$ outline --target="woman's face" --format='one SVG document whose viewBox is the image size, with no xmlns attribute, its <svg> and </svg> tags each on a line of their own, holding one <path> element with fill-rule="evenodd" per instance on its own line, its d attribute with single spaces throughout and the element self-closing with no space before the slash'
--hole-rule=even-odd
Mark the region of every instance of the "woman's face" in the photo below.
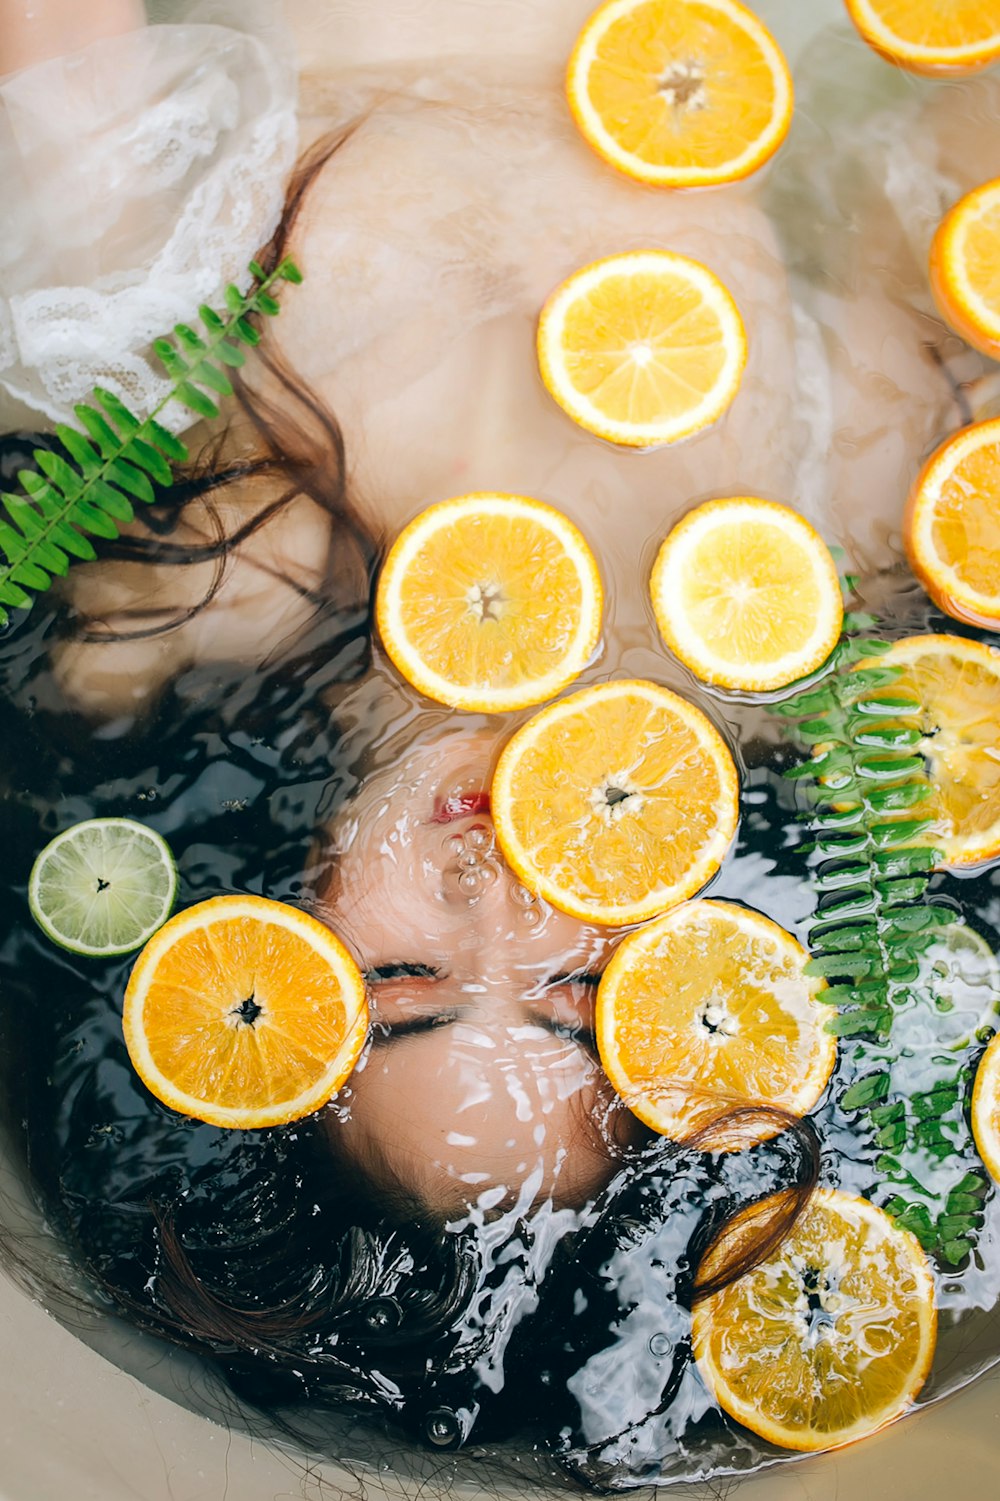
<svg viewBox="0 0 1000 1501">
<path fill-rule="evenodd" d="M 347 1107 L 326 1117 L 337 1148 L 351 1166 L 376 1179 L 403 1211 L 457 1218 L 475 1204 L 487 1212 L 550 1198 L 559 1206 L 580 1206 L 604 1185 L 613 1170 L 612 1141 L 625 1141 L 636 1125 L 612 1095 L 593 1048 L 593 1009 L 597 981 L 613 945 L 613 935 L 586 926 L 532 898 L 504 863 L 494 836 L 487 791 L 498 742 L 494 734 L 462 731 L 413 746 L 397 767 L 373 776 L 331 831 L 334 859 L 330 881 L 321 898 L 323 915 L 359 958 L 368 980 L 373 1020 L 372 1046 L 339 1099 Z"/>
</svg>

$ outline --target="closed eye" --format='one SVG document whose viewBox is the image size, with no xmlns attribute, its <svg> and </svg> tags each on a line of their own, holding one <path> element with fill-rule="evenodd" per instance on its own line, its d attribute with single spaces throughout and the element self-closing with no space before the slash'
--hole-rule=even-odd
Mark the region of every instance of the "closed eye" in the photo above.
<svg viewBox="0 0 1000 1501">
<path fill-rule="evenodd" d="M 404 962 L 394 962 L 373 967 L 366 972 L 365 979 L 371 985 L 405 978 L 426 979 L 435 979 L 440 977 L 441 973 L 439 969 L 424 964 Z"/>
</svg>

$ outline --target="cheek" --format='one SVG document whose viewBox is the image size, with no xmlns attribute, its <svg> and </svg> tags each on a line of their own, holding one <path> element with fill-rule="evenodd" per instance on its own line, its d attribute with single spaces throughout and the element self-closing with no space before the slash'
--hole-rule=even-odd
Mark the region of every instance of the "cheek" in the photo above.
<svg viewBox="0 0 1000 1501">
<path fill-rule="evenodd" d="M 534 1027 L 521 1037 L 501 1038 L 467 1028 L 454 1027 L 375 1051 L 355 1078 L 349 1119 L 331 1123 L 340 1150 L 363 1171 L 405 1187 L 433 1212 L 452 1213 L 491 1191 L 507 1199 L 526 1189 L 536 1198 L 553 1197 L 559 1204 L 580 1203 L 605 1184 L 613 1171 L 614 1153 L 606 1138 L 618 1141 L 618 1117 L 610 1088 L 595 1060 L 574 1042 L 536 1036 Z"/>
</svg>

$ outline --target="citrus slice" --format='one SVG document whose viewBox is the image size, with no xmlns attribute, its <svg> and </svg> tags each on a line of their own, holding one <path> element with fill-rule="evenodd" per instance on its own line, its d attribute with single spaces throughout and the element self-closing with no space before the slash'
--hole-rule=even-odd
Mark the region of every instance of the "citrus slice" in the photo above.
<svg viewBox="0 0 1000 1501">
<path fill-rule="evenodd" d="M 786 61 L 775 39 L 750 9 L 734 0 L 610 0 L 594 14 L 579 37 L 568 68 L 567 92 L 571 110 L 585 138 L 597 153 L 628 176 L 657 186 L 676 187 L 715 186 L 748 176 L 773 156 L 787 135 L 793 113 L 793 87 Z"/>
<path fill-rule="evenodd" d="M 139 948 L 168 918 L 176 897 L 177 871 L 170 849 L 162 837 L 142 824 L 123 818 L 101 818 L 78 823 L 52 840 L 36 859 L 29 880 L 29 903 L 32 916 L 47 936 L 62 947 L 80 955 L 99 957 L 125 954 Z"/>
<path fill-rule="evenodd" d="M 610 257 L 577 271 L 550 296 L 540 316 L 537 344 L 541 375 L 550 394 L 577 423 L 590 432 L 625 447 L 648 448 L 681 440 L 714 423 L 731 404 L 739 388 L 747 357 L 747 342 L 741 316 L 729 292 L 709 268 L 687 257 L 661 250 L 642 250 Z"/>
<path fill-rule="evenodd" d="M 507 862 L 530 890 L 580 920 L 611 926 L 639 923 L 675 905 L 700 889 L 717 870 L 735 834 L 738 818 L 738 778 L 732 758 L 719 733 L 697 707 L 651 681 L 617 681 L 584 690 L 539 712 L 516 732 L 502 753 L 492 783 L 491 808 L 497 838 Z"/>
<path fill-rule="evenodd" d="M 933 74 L 966 73 L 988 66 L 1000 57 L 1000 14 L 990 0 L 887 0 L 845 0 L 851 18 L 864 39 L 886 59 L 911 71 Z"/>
<path fill-rule="evenodd" d="M 978 1067 L 973 1093 L 971 1114 L 973 1132 L 978 1152 L 993 1179 L 1000 1183 L 1000 1033 L 993 1038 Z"/>
<path fill-rule="evenodd" d="M 123 1021 L 125 1038 L 132 1064 L 149 1091 L 172 1110 L 224 1128 L 257 1129 L 285 1123 L 313 1113 L 336 1093 L 353 1069 L 367 1033 L 367 1008 L 363 978 L 347 950 L 321 922 L 291 906 L 254 896 L 224 896 L 200 903 L 175 916 L 148 943 L 135 964 L 126 991 Z"/>
<path fill-rule="evenodd" d="M 511 495 L 471 494 L 435 505 L 422 512 L 396 539 L 382 571 L 377 594 L 377 621 L 385 649 L 402 675 L 428 697 L 456 708 L 489 712 L 509 711 L 531 706 L 554 696 L 580 673 L 597 646 L 600 635 L 603 595 L 599 573 L 590 549 L 578 529 L 560 512 L 536 500 Z"/>
<path fill-rule="evenodd" d="M 993 859 L 1000 851 L 1000 758 L 997 751 L 1000 708 L 1000 651 L 971 640 L 950 635 L 929 634 L 901 639 L 884 655 L 858 665 L 898 667 L 901 676 L 886 692 L 913 700 L 913 712 L 894 716 L 919 730 L 922 737 L 914 750 L 925 757 L 933 792 L 915 808 L 905 808 L 899 816 L 934 819 L 934 826 L 922 838 L 943 852 L 946 864 L 965 868 Z"/>
<path fill-rule="evenodd" d="M 967 427 L 941 446 L 925 465 L 912 490 L 904 522 L 904 540 L 911 567 L 937 606 L 954 617 L 992 630 L 1000 629 L 1000 419 Z"/>
<path fill-rule="evenodd" d="M 697 900 L 684 903 L 623 940 L 600 980 L 596 1009 L 596 1039 L 603 1067 L 616 1091 L 637 1117 L 660 1134 L 682 1141 L 734 1110 L 759 1104 L 803 1116 L 816 1105 L 836 1062 L 836 1042 L 825 1025 L 837 1012 L 821 1002 L 824 982 L 806 976 L 809 954 L 789 933 L 761 914 L 724 901 Z M 759 1133 L 739 1146 L 777 1134 L 781 1127 L 762 1123 Z"/>
<path fill-rule="evenodd" d="M 933 240 L 930 261 L 931 284 L 938 307 L 944 319 L 974 347 L 993 359 L 1000 358 L 1000 180 L 994 180 L 979 187 L 961 199 L 944 218 Z"/>
<path fill-rule="evenodd" d="M 835 564 L 824 541 L 804 519 L 787 507 L 751 496 L 704 502 L 671 530 L 656 559 L 650 585 L 653 608 L 666 645 L 702 681 L 728 688 L 762 691 L 781 688 L 822 666 L 840 637 L 843 621 L 842 591 Z"/>
<path fill-rule="evenodd" d="M 833 1189 L 818 1189 L 790 1235 L 759 1267 L 694 1305 L 693 1344 L 700 1373 L 719 1406 L 740 1423 L 773 1444 L 802 1452 L 837 1448 L 875 1432 L 909 1409 L 924 1383 L 934 1354 L 937 1321 L 933 1280 L 926 1256 L 915 1237 L 868 1201 Z M 702 1261 L 697 1278 L 706 1282 L 714 1264 L 766 1217 L 773 1199 L 751 1207 L 730 1221 Z"/>
</svg>

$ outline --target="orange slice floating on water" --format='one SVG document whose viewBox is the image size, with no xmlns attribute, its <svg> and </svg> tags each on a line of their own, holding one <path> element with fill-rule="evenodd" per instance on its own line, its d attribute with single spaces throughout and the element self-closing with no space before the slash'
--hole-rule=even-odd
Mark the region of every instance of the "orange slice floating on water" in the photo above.
<svg viewBox="0 0 1000 1501">
<path fill-rule="evenodd" d="M 584 537 L 564 515 L 539 501 L 512 495 L 472 494 L 429 507 L 406 528 L 391 549 L 379 581 L 376 618 L 385 648 L 401 674 L 428 697 L 453 707 L 486 712 L 513 711 L 552 698 L 579 674 L 599 643 L 603 594 L 597 566 Z"/>
<path fill-rule="evenodd" d="M 930 634 L 905 638 L 895 643 L 887 654 L 858 665 L 898 667 L 901 676 L 885 693 L 912 700 L 914 710 L 893 715 L 922 733 L 914 750 L 925 757 L 933 793 L 914 808 L 903 809 L 900 818 L 930 818 L 935 824 L 922 838 L 942 852 L 948 866 L 974 866 L 1000 855 L 1000 757 L 997 750 L 1000 713 L 1000 651 L 958 636 Z"/>
<path fill-rule="evenodd" d="M 537 341 L 540 370 L 549 393 L 581 427 L 616 444 L 647 449 L 683 439 L 714 423 L 734 401 L 748 357 L 743 321 L 729 292 L 707 266 L 666 250 L 643 250 L 606 258 L 575 273 L 552 294 L 541 313 Z"/>
<path fill-rule="evenodd" d="M 824 541 L 804 519 L 787 507 L 750 496 L 708 502 L 698 507 L 676 526 L 663 544 L 653 570 L 650 587 L 655 614 L 666 644 L 702 681 L 729 688 L 759 691 L 778 689 L 815 670 L 826 660 L 840 636 L 843 620 L 842 592 L 835 564 Z"/>
<path fill-rule="evenodd" d="M 348 951 L 322 923 L 293 907 L 254 896 L 227 896 L 205 901 L 175 916 L 149 941 L 135 964 L 126 991 L 123 1025 L 130 1058 L 144 1084 L 160 1101 L 180 1113 L 223 1127 L 255 1129 L 282 1124 L 315 1112 L 337 1092 L 352 1070 L 365 1040 L 368 1020 L 364 981 Z"/>
<path fill-rule="evenodd" d="M 933 1279 L 926 1256 L 915 1237 L 866 1200 L 830 1189 L 818 1189 L 790 1235 L 766 1261 L 722 1290 L 696 1303 L 693 1316 L 693 1344 L 700 1373 L 721 1408 L 740 1423 L 771 1443 L 793 1450 L 816 1451 L 839 1447 L 875 1432 L 910 1408 L 928 1375 L 935 1347 L 937 1322 Z M 699 1270 L 699 1281 L 710 1281 L 714 1264 L 768 1215 L 772 1199 L 736 1215 L 709 1250 Z"/>
<path fill-rule="evenodd" d="M 715 873 L 734 836 L 738 819 L 738 779 L 733 760 L 722 738 L 699 708 L 650 681 L 619 681 L 584 690 L 540 711 L 516 732 L 503 751 L 492 783 L 491 806 L 497 838 L 507 862 L 528 888 L 567 913 L 592 923 L 619 926 L 645 921 L 697 892 Z"/>
<path fill-rule="evenodd" d="M 960 335 L 981 352 L 994 359 L 1000 358 L 1000 179 L 982 185 L 961 199 L 944 218 L 934 238 L 930 259 L 931 286 L 941 315 Z"/>
<path fill-rule="evenodd" d="M 806 975 L 809 954 L 789 933 L 761 914 L 720 900 L 688 901 L 623 940 L 601 978 L 596 1007 L 596 1037 L 602 1064 L 614 1088 L 636 1116 L 655 1131 L 680 1142 L 734 1110 L 760 1104 L 802 1116 L 814 1107 L 824 1091 L 836 1060 L 836 1040 L 824 1027 L 836 1012 L 821 1001 L 825 983 Z M 757 1137 L 742 1137 L 738 1146 L 776 1134 L 782 1127 L 762 1123 Z"/>
<path fill-rule="evenodd" d="M 594 14 L 579 37 L 568 68 L 567 96 L 578 126 L 594 150 L 626 175 L 650 184 L 675 188 L 716 185 L 746 177 L 773 156 L 787 135 L 793 112 L 793 87 L 786 61 L 775 39 L 750 9 L 734 0 L 610 0 Z"/>
<path fill-rule="evenodd" d="M 973 1093 L 971 1114 L 974 1137 L 979 1154 L 994 1180 L 1000 1183 L 1000 1034 L 998 1034 L 987 1049 L 978 1067 Z"/>
<path fill-rule="evenodd" d="M 911 567 L 935 603 L 953 617 L 995 631 L 1000 625 L 1000 419 L 967 427 L 939 448 L 925 465 L 912 490 L 904 522 L 904 540 Z"/>
<path fill-rule="evenodd" d="M 990 65 L 1000 57 L 1000 14 L 989 0 L 907 0 L 846 0 L 848 12 L 862 36 L 874 49 L 889 61 L 909 70 L 933 75 L 971 72 Z"/>
</svg>

